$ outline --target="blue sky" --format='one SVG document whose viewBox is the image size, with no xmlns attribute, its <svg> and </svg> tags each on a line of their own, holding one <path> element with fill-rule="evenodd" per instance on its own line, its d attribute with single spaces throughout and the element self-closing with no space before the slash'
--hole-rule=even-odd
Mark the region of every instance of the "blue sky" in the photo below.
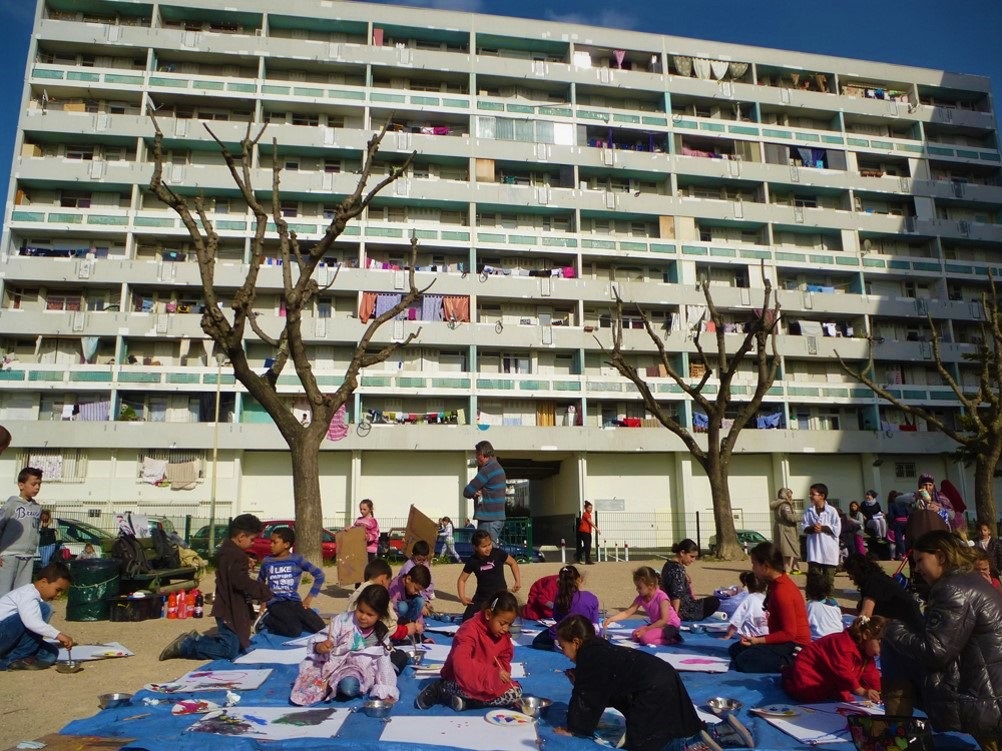
<svg viewBox="0 0 1002 751">
<path fill-rule="evenodd" d="M 860 58 L 991 76 L 996 113 L 1002 104 L 1002 0 L 838 0 L 830 5 L 805 3 L 801 0 L 725 0 L 677 2 L 613 3 L 594 0 L 506 0 L 417 0 L 397 2 L 392 4 L 519 16 L 645 31 L 705 39 Z M 7 72 L 0 82 L 0 101 L 20 102 L 34 0 L 0 0 L 0 27 L 6 29 L 0 49 L 0 69 Z M 0 109 L 0 192 L 6 192 L 18 115 L 16 106 Z"/>
</svg>

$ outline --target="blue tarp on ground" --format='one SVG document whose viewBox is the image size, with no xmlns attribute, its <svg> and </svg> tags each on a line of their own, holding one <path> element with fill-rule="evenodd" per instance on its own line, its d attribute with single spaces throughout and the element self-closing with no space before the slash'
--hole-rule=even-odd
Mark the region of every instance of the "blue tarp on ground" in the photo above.
<svg viewBox="0 0 1002 751">
<path fill-rule="evenodd" d="M 197 721 L 200 715 L 172 716 L 169 703 L 146 708 L 141 701 L 145 697 L 163 699 L 168 695 L 139 690 L 132 706 L 102 711 L 92 717 L 74 721 L 61 730 L 64 734 L 130 737 L 139 739 L 127 747 L 159 751 L 250 751 L 262 742 L 245 738 L 183 732 Z M 752 730 L 761 751 L 809 748 L 747 711 L 752 707 L 776 703 L 790 703 L 776 676 L 740 674 L 732 671 L 721 674 L 687 672 L 682 677 L 693 701 L 701 706 L 712 696 L 726 696 L 740 700 L 744 706 L 738 716 Z M 525 663 L 528 676 L 520 681 L 526 693 L 552 698 L 554 704 L 538 724 L 538 733 L 548 751 L 593 751 L 597 747 L 593 740 L 556 735 L 552 728 L 564 724 L 571 686 L 562 672 L 572 664 L 559 652 L 541 652 L 522 645 L 516 649 L 514 661 Z M 339 750 L 349 748 L 365 751 L 439 751 L 443 747 L 417 742 L 410 744 L 378 743 L 384 722 L 356 712 L 350 716 L 334 739 L 307 738 L 281 742 L 281 747 Z M 298 670 L 297 666 L 260 665 L 274 670 L 260 690 L 242 692 L 239 706 L 288 706 L 290 689 Z M 391 715 L 456 715 L 443 705 L 421 713 L 413 704 L 423 681 L 416 680 L 408 667 L 398 681 L 401 697 Z M 729 642 L 705 634 L 685 634 L 685 644 L 657 651 L 679 651 L 725 656 Z M 974 751 L 978 745 L 968 736 L 957 734 L 936 735 L 937 751 Z M 174 661 L 164 664 L 163 682 L 196 668 L 192 662 Z M 281 648 L 285 638 L 262 633 L 253 638 L 254 648 Z M 223 704 L 224 691 L 174 695 L 167 698 L 189 698 L 193 696 Z M 852 751 L 853 747 L 846 734 L 846 742 L 817 746 L 828 751 Z M 214 669 L 234 668 L 231 662 L 216 661 L 203 666 Z M 448 635 L 430 634 L 438 644 L 452 643 Z M 345 709 L 362 704 L 360 700 L 334 704 Z M 519 643 L 527 645 L 532 637 L 522 636 Z M 147 712 L 149 716 L 127 719 Z"/>
</svg>

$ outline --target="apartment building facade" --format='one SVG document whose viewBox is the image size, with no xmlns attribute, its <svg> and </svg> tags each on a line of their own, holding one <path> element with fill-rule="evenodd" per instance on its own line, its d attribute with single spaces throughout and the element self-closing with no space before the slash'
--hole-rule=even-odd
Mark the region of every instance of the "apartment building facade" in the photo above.
<svg viewBox="0 0 1002 751">
<path fill-rule="evenodd" d="M 167 183 L 179 193 L 202 196 L 221 238 L 216 279 L 224 298 L 246 275 L 251 218 L 206 127 L 233 146 L 250 126 L 269 125 L 253 156 L 254 185 L 267 196 L 274 164 L 282 167 L 281 213 L 302 240 L 320 239 L 340 198 L 354 189 L 366 140 L 388 120 L 376 177 L 416 152 L 412 165 L 348 230 L 318 271 L 321 283 L 337 278 L 306 318 L 305 330 L 320 385 L 335 387 L 369 318 L 405 291 L 409 240 L 418 237 L 417 282 L 435 284 L 414 309 L 381 329 L 374 344 L 421 336 L 389 362 L 366 371 L 347 411 L 348 434 L 321 451 L 326 517 L 344 517 L 368 496 L 384 516 L 403 517 L 409 504 L 461 520 L 471 509 L 462 498 L 474 442 L 491 439 L 514 479 L 529 480 L 531 513 L 546 530 L 546 518 L 573 514 L 584 498 L 603 501 L 599 510 L 669 514 L 666 540 L 689 530 L 691 515 L 710 508 L 709 488 L 681 442 L 647 416 L 634 389 L 605 363 L 617 293 L 653 319 L 678 371 L 699 379 L 694 334 L 712 329 L 698 283 L 707 279 L 733 347 L 762 301 L 764 276 L 779 290 L 781 375 L 738 447 L 731 471 L 737 513 L 762 514 L 780 486 L 803 498 L 810 482 L 826 481 L 846 503 L 866 490 L 910 489 L 926 469 L 973 493 L 970 474 L 942 456 L 952 444 L 844 376 L 835 352 L 860 366 L 873 350 L 877 378 L 902 397 L 954 421 L 959 407 L 932 360 L 932 318 L 948 371 L 963 384 L 977 377 L 963 357 L 974 350 L 989 270 L 1002 275 L 1002 167 L 988 79 L 887 64 L 557 23 L 351 2 L 241 0 L 222 10 L 189 0 L 40 0 L 29 57 L 0 251 L 0 420 L 15 435 L 15 447 L 0 459 L 8 479 L 27 461 L 46 468 L 45 498 L 89 510 L 134 506 L 204 511 L 214 483 L 224 512 L 292 513 L 288 452 L 266 413 L 235 382 L 200 329 L 202 298 L 194 252 L 182 223 L 151 194 L 153 111 L 165 135 Z M 657 348 L 629 310 L 623 336 L 629 356 L 682 421 L 698 430 L 703 418 L 658 365 Z M 277 239 L 259 281 L 259 323 L 276 331 L 284 316 Z M 280 380 L 291 410 L 303 411 L 294 375 Z M 272 353 L 251 337 L 246 352 L 263 367 Z M 752 392 L 750 369 L 735 382 L 735 397 Z"/>
</svg>

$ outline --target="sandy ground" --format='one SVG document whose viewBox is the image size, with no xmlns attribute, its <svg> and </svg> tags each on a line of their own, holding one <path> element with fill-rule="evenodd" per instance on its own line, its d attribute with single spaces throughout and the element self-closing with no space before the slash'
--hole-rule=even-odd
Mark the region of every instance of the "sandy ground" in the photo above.
<svg viewBox="0 0 1002 751">
<path fill-rule="evenodd" d="M 53 623 L 80 643 L 120 642 L 136 653 L 133 657 L 84 663 L 84 671 L 71 675 L 59 674 L 55 670 L 0 673 L 0 748 L 13 747 L 17 742 L 57 731 L 74 719 L 90 716 L 98 711 L 97 695 L 117 691 L 134 692 L 149 682 L 169 680 L 195 667 L 198 663 L 180 660 L 163 663 L 158 662 L 159 651 L 175 636 L 195 628 L 207 631 L 213 624 L 212 619 L 179 621 L 162 619 L 135 623 L 89 622 L 66 623 L 64 599 L 55 604 Z M 627 607 L 635 596 L 630 572 L 640 565 L 649 564 L 659 572 L 664 560 L 604 562 L 582 568 L 585 578 L 584 586 L 598 596 L 603 606 L 612 612 Z M 697 561 L 690 570 L 698 594 L 708 594 L 718 587 L 736 584 L 739 572 L 751 568 L 744 562 Z M 461 612 L 463 608 L 455 594 L 460 564 L 434 565 L 432 574 L 437 590 L 435 606 L 439 612 Z M 350 590 L 328 585 L 314 604 L 322 614 L 342 612 Z M 523 601 L 531 583 L 541 576 L 557 573 L 561 563 L 526 564 L 521 567 L 522 587 L 520 597 Z M 836 595 L 843 606 L 856 606 L 855 591 L 845 574 L 840 574 L 836 581 Z M 203 580 L 203 591 L 212 591 L 213 583 L 211 574 Z M 327 577 L 336 580 L 336 569 L 330 568 Z M 804 577 L 795 577 L 802 588 Z"/>
</svg>

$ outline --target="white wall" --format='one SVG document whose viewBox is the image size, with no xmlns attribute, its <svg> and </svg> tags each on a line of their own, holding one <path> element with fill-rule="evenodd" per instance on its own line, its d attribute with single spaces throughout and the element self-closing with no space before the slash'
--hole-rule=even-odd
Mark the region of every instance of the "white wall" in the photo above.
<svg viewBox="0 0 1002 751">
<path fill-rule="evenodd" d="M 374 501 L 376 519 L 383 517 L 406 518 L 412 503 L 433 520 L 446 514 L 459 524 L 465 516 L 471 516 L 469 503 L 462 496 L 462 490 L 476 472 L 466 467 L 466 454 L 458 452 L 366 452 L 362 456 L 359 486 L 355 495 L 356 499 L 370 498 Z"/>
<path fill-rule="evenodd" d="M 869 487 L 869 473 L 864 473 L 861 457 L 855 454 L 843 455 L 813 455 L 799 454 L 789 456 L 790 488 L 793 492 L 795 498 L 808 500 L 810 484 L 822 483 L 828 486 L 830 498 L 841 499 L 843 509 L 847 508 L 850 501 L 862 499 L 865 492 Z"/>
<path fill-rule="evenodd" d="M 583 497 L 589 500 L 619 498 L 625 500 L 625 512 L 650 512 L 671 510 L 674 469 L 674 458 L 672 454 L 643 453 L 639 454 L 590 454 L 587 459 L 588 470 Z"/>
</svg>

